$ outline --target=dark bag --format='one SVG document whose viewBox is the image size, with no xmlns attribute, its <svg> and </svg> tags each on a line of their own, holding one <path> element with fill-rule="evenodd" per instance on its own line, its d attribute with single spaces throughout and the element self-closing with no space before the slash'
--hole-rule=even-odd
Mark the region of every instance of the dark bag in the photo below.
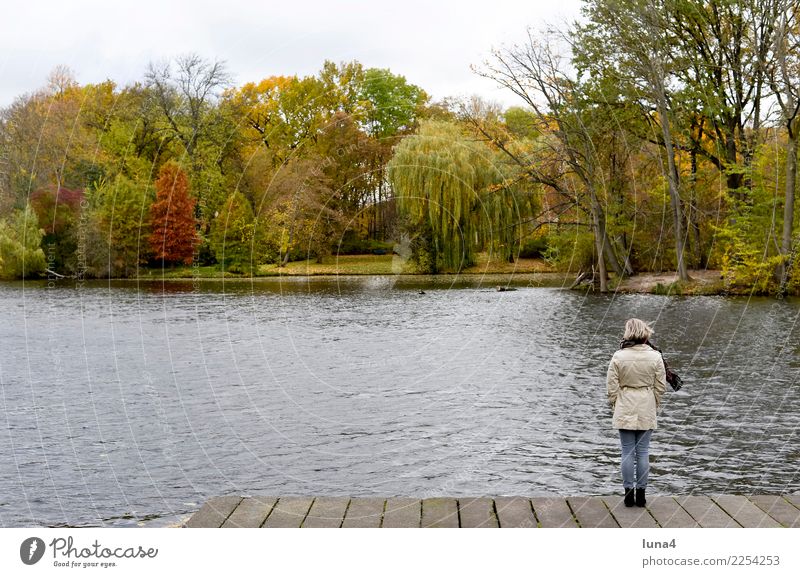
<svg viewBox="0 0 800 577">
<path fill-rule="evenodd" d="M 664 364 L 667 382 L 670 384 L 674 391 L 678 391 L 682 388 L 683 384 L 682 378 L 676 373 L 670 369 L 667 363 L 662 354 L 662 360 Z"/>
<path fill-rule="evenodd" d="M 674 391 L 678 391 L 682 388 L 683 384 L 682 378 L 676 373 L 670 369 L 666 360 L 663 355 L 662 350 L 648 341 L 644 343 L 638 343 L 634 341 L 622 341 L 620 348 L 625 348 L 639 344 L 646 344 L 661 354 L 662 360 L 665 370 L 666 376 L 666 380 L 670 385 Z"/>
</svg>

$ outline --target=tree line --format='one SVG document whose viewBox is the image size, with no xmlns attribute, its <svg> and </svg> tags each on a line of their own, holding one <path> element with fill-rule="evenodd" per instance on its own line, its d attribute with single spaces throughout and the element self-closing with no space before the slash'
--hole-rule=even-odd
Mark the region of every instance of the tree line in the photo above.
<svg viewBox="0 0 800 577">
<path fill-rule="evenodd" d="M 729 286 L 765 293 L 797 292 L 800 275 L 794 266 L 798 247 L 794 202 L 796 186 L 798 90 L 800 83 L 800 12 L 797 0 L 653 0 L 585 0 L 582 20 L 567 28 L 529 35 L 527 43 L 497 50 L 478 72 L 516 93 L 532 116 L 533 143 L 519 151 L 503 123 L 479 114 L 465 114 L 479 132 L 527 170 L 529 180 L 541 185 L 546 201 L 540 220 L 549 223 L 551 251 L 592 270 L 599 290 L 608 290 L 610 274 L 616 279 L 642 271 L 675 270 L 682 282 L 690 280 L 690 269 L 720 268 Z M 572 221 L 573 229 L 565 236 L 563 218 Z"/>
<path fill-rule="evenodd" d="M 383 252 L 405 238 L 419 272 L 456 271 L 475 262 L 479 251 L 507 261 L 538 255 L 560 270 L 590 271 L 599 291 L 610 290 L 619 279 L 645 271 L 676 271 L 682 282 L 690 281 L 692 269 L 721 269 L 727 284 L 763 293 L 797 293 L 800 281 L 795 203 L 800 73 L 799 0 L 585 0 L 580 21 L 561 29 L 529 30 L 525 42 L 496 49 L 474 71 L 516 94 L 519 104 L 506 108 L 478 97 L 432 101 L 423 90 L 388 70 L 366 69 L 359 63 L 325 63 L 316 76 L 270 78 L 234 87 L 223 64 L 191 55 L 148 67 L 142 82 L 120 88 L 111 81 L 80 87 L 65 70 L 56 69 L 44 90 L 20 97 L 0 114 L 0 215 L 0 268 L 7 277 L 49 268 L 70 275 L 81 261 L 94 276 L 133 276 L 141 266 L 198 262 L 248 274 L 264 263 L 287 264 L 290 260 L 348 252 Z"/>
<path fill-rule="evenodd" d="M 256 265 L 312 257 L 320 259 L 336 250 L 362 252 L 380 249 L 394 233 L 394 206 L 384 171 L 394 143 L 414 130 L 420 118 L 430 113 L 429 98 L 423 90 L 385 69 L 366 69 L 359 62 L 327 63 L 313 77 L 276 76 L 234 87 L 224 65 L 192 54 L 149 66 L 142 81 L 120 88 L 112 81 L 80 86 L 66 67 L 54 69 L 45 88 L 19 97 L 0 113 L 0 141 L 3 163 L 0 173 L 0 273 L 7 278 L 35 275 L 46 268 L 61 275 L 134 276 L 141 266 L 218 263 L 230 272 L 251 273 Z"/>
</svg>

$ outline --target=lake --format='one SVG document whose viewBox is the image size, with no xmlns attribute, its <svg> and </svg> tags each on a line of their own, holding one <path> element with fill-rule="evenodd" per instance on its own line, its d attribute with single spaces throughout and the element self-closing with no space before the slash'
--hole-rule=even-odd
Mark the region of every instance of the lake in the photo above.
<svg viewBox="0 0 800 577">
<path fill-rule="evenodd" d="M 799 304 L 791 300 L 640 295 L 602 295 L 534 286 L 522 275 L 511 282 L 518 290 L 498 293 L 491 277 L 409 277 L 385 276 L 188 282 L 0 283 L 0 415 L 4 449 L 0 455 L 0 526 L 162 526 L 181 522 L 210 496 L 230 494 L 381 496 L 584 495 L 621 493 L 618 439 L 606 400 L 605 373 L 627 318 L 634 316 L 655 322 L 656 340 L 686 384 L 678 394 L 668 389 L 651 447 L 650 493 L 772 493 L 800 490 Z"/>
</svg>

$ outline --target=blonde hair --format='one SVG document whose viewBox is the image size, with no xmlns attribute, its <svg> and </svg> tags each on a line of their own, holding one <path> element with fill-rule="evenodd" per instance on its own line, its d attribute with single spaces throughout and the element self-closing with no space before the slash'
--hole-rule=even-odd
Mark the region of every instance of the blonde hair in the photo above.
<svg viewBox="0 0 800 577">
<path fill-rule="evenodd" d="M 623 340 L 639 341 L 643 342 L 649 340 L 654 333 L 653 329 L 648 323 L 636 318 L 631 318 L 626 321 Z"/>
</svg>

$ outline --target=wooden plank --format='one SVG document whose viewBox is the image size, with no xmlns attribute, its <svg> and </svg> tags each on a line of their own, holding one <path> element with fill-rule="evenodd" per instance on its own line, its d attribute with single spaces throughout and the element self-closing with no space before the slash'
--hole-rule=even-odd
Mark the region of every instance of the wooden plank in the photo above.
<svg viewBox="0 0 800 577">
<path fill-rule="evenodd" d="M 398 528 L 419 527 L 421 519 L 421 501 L 418 499 L 397 497 L 387 499 L 384 514 L 382 527 L 387 528 Z"/>
<path fill-rule="evenodd" d="M 350 497 L 317 497 L 302 524 L 302 528 L 339 528 L 343 521 L 347 507 L 350 501 Z"/>
<path fill-rule="evenodd" d="M 534 528 L 538 527 L 529 499 L 521 497 L 497 497 L 495 500 L 495 506 L 499 522 L 500 528 Z"/>
<path fill-rule="evenodd" d="M 800 509 L 794 506 L 781 496 L 777 495 L 752 495 L 749 499 L 784 527 L 795 528 L 800 526 Z"/>
<path fill-rule="evenodd" d="M 602 500 L 609 510 L 619 526 L 625 528 L 657 528 L 658 525 L 653 517 L 646 508 L 637 506 L 631 507 L 626 507 L 624 503 L 623 497 L 604 497 Z"/>
<path fill-rule="evenodd" d="M 634 527 L 638 528 L 729 527 L 800 527 L 800 495 L 702 496 L 650 496 L 646 509 L 625 507 L 621 497 L 572 497 L 565 499 L 558 497 L 512 497 L 432 498 L 423 500 L 401 497 L 394 498 L 300 497 L 276 497 L 260 496 L 244 498 L 237 496 L 212 497 L 184 523 L 185 527 L 372 527 L 528 527 Z"/>
<path fill-rule="evenodd" d="M 773 519 L 744 496 L 740 495 L 719 495 L 711 497 L 715 502 L 741 525 L 746 528 L 776 528 L 781 526 L 778 522 Z"/>
<path fill-rule="evenodd" d="M 571 508 L 581 527 L 602 528 L 615 528 L 619 526 L 603 502 L 599 497 L 569 497 L 567 500 Z"/>
<path fill-rule="evenodd" d="M 565 499 L 560 497 L 533 497 L 531 500 L 535 514 L 539 522 L 539 526 L 546 528 L 577 528 L 578 525 L 569 508 Z"/>
<path fill-rule="evenodd" d="M 784 495 L 784 498 L 788 501 L 794 506 L 800 508 L 800 495 L 798 494 L 792 494 L 788 495 Z"/>
<path fill-rule="evenodd" d="M 460 521 L 461 528 L 496 528 L 500 526 L 494 512 L 494 501 L 490 498 L 460 498 L 458 501 Z"/>
<path fill-rule="evenodd" d="M 255 497 L 245 498 L 222 525 L 223 528 L 257 528 L 261 526 L 268 516 L 277 501 L 277 497 L 268 497 L 261 496 Z"/>
<path fill-rule="evenodd" d="M 377 528 L 381 526 L 385 502 L 384 498 L 352 498 L 342 525 L 343 528 Z"/>
<path fill-rule="evenodd" d="M 232 513 L 242 500 L 241 496 L 223 496 L 221 497 L 212 497 L 186 522 L 185 527 L 190 528 L 219 528 Z"/>
<path fill-rule="evenodd" d="M 282 497 L 281 496 L 263 525 L 266 528 L 299 528 L 308 511 L 312 504 L 314 499 L 310 497 Z"/>
<path fill-rule="evenodd" d="M 738 527 L 741 526 L 714 502 L 708 496 L 676 496 L 675 499 L 695 520 L 702 527 L 719 528 Z"/>
<path fill-rule="evenodd" d="M 453 498 L 428 498 L 422 500 L 422 513 L 421 526 L 424 528 L 459 528 L 457 500 Z"/>
<path fill-rule="evenodd" d="M 699 525 L 692 516 L 688 514 L 684 508 L 680 506 L 674 498 L 670 496 L 653 496 L 647 498 L 647 508 L 661 527 L 666 528 L 698 528 Z"/>
</svg>

